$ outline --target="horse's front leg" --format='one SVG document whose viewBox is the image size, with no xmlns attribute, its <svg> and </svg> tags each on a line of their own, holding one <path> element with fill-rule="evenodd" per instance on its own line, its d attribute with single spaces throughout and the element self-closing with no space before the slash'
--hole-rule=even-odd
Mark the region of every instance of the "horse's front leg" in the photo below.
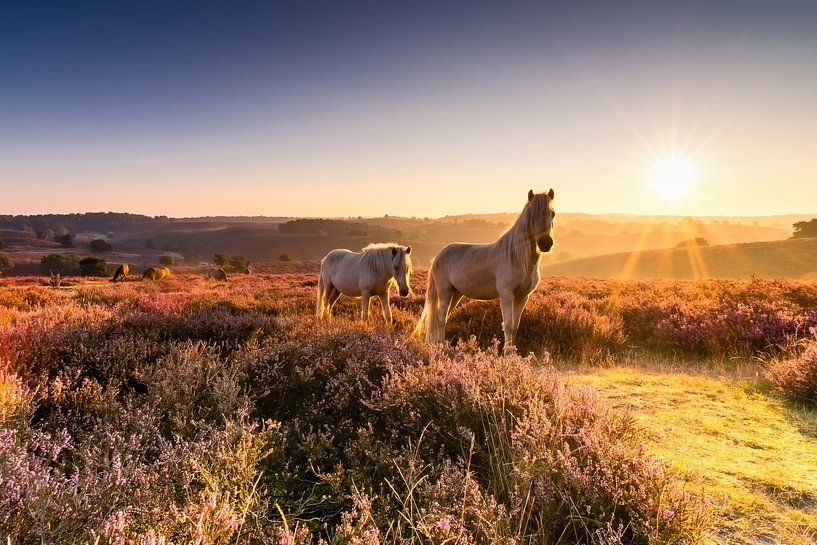
<svg viewBox="0 0 817 545">
<path fill-rule="evenodd" d="M 522 314 L 529 298 L 529 294 L 525 296 L 514 298 L 513 309 L 513 316 L 512 335 L 515 344 L 517 339 L 520 322 Z"/>
<path fill-rule="evenodd" d="M 368 319 L 370 305 L 370 301 L 371 295 L 369 292 L 363 292 L 361 295 L 361 319 L 366 320 Z"/>
<path fill-rule="evenodd" d="M 514 298 L 512 293 L 500 294 L 500 301 L 503 324 L 504 342 L 503 355 L 509 355 L 512 351 L 512 347 L 514 344 L 514 336 L 515 332 L 514 325 Z"/>
<path fill-rule="evenodd" d="M 388 292 L 379 295 L 379 297 L 381 304 L 383 315 L 387 323 L 391 326 L 393 321 L 390 306 L 390 297 Z"/>
</svg>

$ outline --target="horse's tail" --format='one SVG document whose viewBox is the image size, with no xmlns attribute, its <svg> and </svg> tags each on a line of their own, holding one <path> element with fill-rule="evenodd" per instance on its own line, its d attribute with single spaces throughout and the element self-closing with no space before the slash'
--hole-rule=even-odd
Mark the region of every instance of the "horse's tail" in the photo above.
<svg viewBox="0 0 817 545">
<path fill-rule="evenodd" d="M 323 272 L 322 270 L 319 277 L 318 286 L 317 297 L 316 314 L 318 317 L 322 317 L 324 313 L 324 293 L 326 288 L 325 283 L 323 277 Z"/>
<path fill-rule="evenodd" d="M 434 318 L 432 314 L 438 305 L 438 297 L 433 267 L 429 272 L 428 283 L 426 293 L 424 308 L 415 326 L 414 331 L 415 336 L 422 339 L 424 336 L 428 339 L 430 335 L 426 334 L 430 327 L 434 327 Z"/>
</svg>

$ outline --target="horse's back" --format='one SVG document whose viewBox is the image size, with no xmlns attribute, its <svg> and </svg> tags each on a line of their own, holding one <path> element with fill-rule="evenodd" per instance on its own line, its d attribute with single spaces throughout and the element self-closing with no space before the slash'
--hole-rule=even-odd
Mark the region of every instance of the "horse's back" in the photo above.
<svg viewBox="0 0 817 545">
<path fill-rule="evenodd" d="M 358 257 L 361 255 L 348 249 L 333 249 L 321 260 L 321 271 L 331 271 L 344 264 L 352 263 L 351 257 Z"/>
<path fill-rule="evenodd" d="M 461 294 L 474 299 L 488 300 L 498 298 L 495 262 L 496 246 L 492 244 L 462 243 L 452 243 L 445 246 L 433 260 L 431 272 L 434 276 L 438 286 L 443 289 L 449 286 Z"/>
</svg>

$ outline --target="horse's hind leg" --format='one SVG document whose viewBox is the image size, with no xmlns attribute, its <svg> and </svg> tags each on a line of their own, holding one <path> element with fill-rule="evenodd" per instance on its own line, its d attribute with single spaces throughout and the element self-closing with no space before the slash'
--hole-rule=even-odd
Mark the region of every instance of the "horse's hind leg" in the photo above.
<svg viewBox="0 0 817 545">
<path fill-rule="evenodd" d="M 331 317 L 332 310 L 335 304 L 338 300 L 342 294 L 334 286 L 330 285 L 327 291 L 326 301 L 327 300 L 326 306 L 326 310 L 327 314 Z"/>
<path fill-rule="evenodd" d="M 390 307 L 389 298 L 389 293 L 379 295 L 379 297 L 381 304 L 383 315 L 387 323 L 391 326 L 393 322 L 392 315 Z"/>
<path fill-rule="evenodd" d="M 445 342 L 445 331 L 449 312 L 462 296 L 451 287 L 438 290 L 438 302 L 436 312 L 432 315 L 429 329 L 432 337 L 431 342 L 440 343 Z"/>
</svg>

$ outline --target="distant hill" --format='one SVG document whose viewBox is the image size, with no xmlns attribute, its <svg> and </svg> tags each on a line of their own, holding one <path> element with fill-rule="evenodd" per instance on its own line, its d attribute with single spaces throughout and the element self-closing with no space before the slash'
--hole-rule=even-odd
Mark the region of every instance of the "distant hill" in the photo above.
<svg viewBox="0 0 817 545">
<path fill-rule="evenodd" d="M 38 263 L 42 253 L 59 247 L 53 240 L 62 233 L 75 233 L 78 250 L 88 250 L 89 241 L 100 238 L 107 240 L 119 256 L 107 256 L 137 263 L 152 263 L 164 253 L 175 253 L 187 264 L 211 261 L 215 253 L 244 256 L 254 263 L 277 261 L 283 253 L 295 261 L 318 260 L 333 248 L 359 249 L 372 242 L 394 242 L 413 245 L 415 265 L 424 268 L 443 246 L 451 242 L 491 242 L 496 240 L 517 217 L 517 213 L 475 214 L 429 218 L 384 216 L 333 218 L 245 217 L 222 216 L 187 218 L 152 217 L 128 213 L 98 212 L 83 214 L 56 214 L 21 216 L 0 216 L 0 238 L 5 240 L 5 251 L 16 264 Z M 643 250 L 672 248 L 682 241 L 701 238 L 711 245 L 718 245 L 781 240 L 793 235 L 793 223 L 809 220 L 815 216 L 792 215 L 759 217 L 718 217 L 642 216 L 619 214 L 599 215 L 559 212 L 555 226 L 556 251 L 545 258 L 547 264 L 565 263 L 600 255 Z"/>
<path fill-rule="evenodd" d="M 708 246 L 692 246 L 669 249 L 619 253 L 572 260 L 543 267 L 542 271 L 544 275 L 622 278 L 662 278 L 683 279 L 706 278 L 747 278 L 751 276 L 770 278 L 817 278 L 817 238 L 799 238 L 777 241 Z"/>
</svg>

